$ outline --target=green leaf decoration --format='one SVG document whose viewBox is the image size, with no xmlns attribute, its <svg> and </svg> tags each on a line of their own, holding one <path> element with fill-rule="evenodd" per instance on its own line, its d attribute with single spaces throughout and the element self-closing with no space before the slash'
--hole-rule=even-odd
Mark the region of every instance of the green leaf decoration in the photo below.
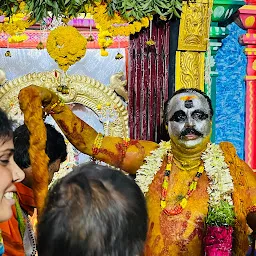
<svg viewBox="0 0 256 256">
<path fill-rule="evenodd" d="M 103 0 L 102 3 L 107 3 L 107 12 L 111 17 L 116 11 L 124 18 L 130 20 L 140 20 L 144 17 L 153 16 L 151 15 L 157 14 L 164 19 L 169 19 L 176 15 L 179 19 L 182 7 L 182 0 L 110 0 L 106 1 Z M 31 14 L 31 19 L 39 22 L 46 18 L 51 13 L 58 18 L 59 17 L 75 17 L 81 13 L 85 13 L 85 5 L 93 5 L 97 2 L 100 2 L 100 0 L 25 0 L 27 12 Z M 4 1 L 0 1 L 0 9 L 5 16 L 10 17 L 14 13 L 19 12 L 19 0 L 8 0 Z"/>
<path fill-rule="evenodd" d="M 221 201 L 220 204 L 213 208 L 210 208 L 206 219 L 206 224 L 212 226 L 223 226 L 227 225 L 228 226 L 233 226 L 235 222 L 235 218 L 234 207 L 230 205 L 226 202 L 225 201 Z"/>
</svg>

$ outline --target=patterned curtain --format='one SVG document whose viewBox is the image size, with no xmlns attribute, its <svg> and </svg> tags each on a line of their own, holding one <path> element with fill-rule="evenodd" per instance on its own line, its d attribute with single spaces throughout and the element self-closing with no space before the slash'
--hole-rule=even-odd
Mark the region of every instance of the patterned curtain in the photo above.
<svg viewBox="0 0 256 256">
<path fill-rule="evenodd" d="M 164 103 L 168 98 L 168 80 L 169 58 L 169 23 L 159 23 L 153 22 L 152 31 L 152 38 L 156 44 L 152 46 L 147 46 L 146 43 L 149 39 L 150 35 L 150 30 L 149 28 L 130 38 L 129 57 L 128 89 L 129 97 L 129 102 L 128 106 L 129 114 L 130 137 L 136 139 L 150 140 L 158 142 L 160 140 L 164 130 L 163 119 L 163 113 Z"/>
</svg>

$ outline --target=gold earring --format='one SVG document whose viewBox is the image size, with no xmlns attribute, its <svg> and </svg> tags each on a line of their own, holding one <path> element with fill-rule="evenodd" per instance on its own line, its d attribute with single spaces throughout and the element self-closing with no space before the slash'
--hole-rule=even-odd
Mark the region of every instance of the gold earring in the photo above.
<svg viewBox="0 0 256 256">
<path fill-rule="evenodd" d="M 166 130 L 168 130 L 168 125 L 165 125 Z"/>
</svg>

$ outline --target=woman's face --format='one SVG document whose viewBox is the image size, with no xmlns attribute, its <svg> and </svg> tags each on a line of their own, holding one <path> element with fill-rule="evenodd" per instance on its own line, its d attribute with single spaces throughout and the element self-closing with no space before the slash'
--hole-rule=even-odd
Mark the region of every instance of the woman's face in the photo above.
<svg viewBox="0 0 256 256">
<path fill-rule="evenodd" d="M 12 205 L 16 202 L 13 198 L 13 193 L 17 190 L 13 182 L 19 182 L 23 180 L 25 176 L 24 172 L 20 169 L 14 161 L 13 156 L 14 151 L 14 147 L 12 138 L 8 139 L 0 139 L 0 222 L 8 220 L 12 215 Z"/>
</svg>

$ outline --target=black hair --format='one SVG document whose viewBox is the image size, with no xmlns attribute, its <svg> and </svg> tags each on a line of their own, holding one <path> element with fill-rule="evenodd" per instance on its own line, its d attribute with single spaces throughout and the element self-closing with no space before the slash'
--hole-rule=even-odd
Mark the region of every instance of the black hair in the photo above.
<svg viewBox="0 0 256 256">
<path fill-rule="evenodd" d="M 15 129 L 13 136 L 14 138 L 14 149 L 15 147 L 14 155 L 14 159 L 18 166 L 22 169 L 30 167 L 31 164 L 29 154 L 30 133 L 26 125 L 24 124 Z M 61 162 L 65 161 L 67 154 L 66 146 L 63 135 L 57 131 L 52 125 L 46 123 L 45 126 L 46 126 L 47 136 L 46 147 L 45 151 L 49 158 L 49 165 L 58 159 L 61 159 Z"/>
<path fill-rule="evenodd" d="M 12 138 L 13 134 L 12 127 L 12 121 L 8 118 L 6 113 L 0 108 L 0 139 L 5 141 Z"/>
<path fill-rule="evenodd" d="M 210 110 L 210 118 L 211 120 L 214 114 L 214 113 L 212 105 L 211 100 L 207 94 L 200 90 L 196 88 L 183 88 L 174 92 L 171 98 L 165 102 L 164 111 L 164 119 L 165 123 L 168 123 L 167 117 L 168 113 L 168 106 L 173 97 L 179 94 L 184 93 L 195 93 L 195 92 L 200 94 L 207 100 Z"/>
<path fill-rule="evenodd" d="M 119 171 L 108 167 L 91 163 L 82 165 L 57 182 L 57 183 L 51 190 L 45 208 L 38 225 L 38 252 L 40 256 L 83 256 L 130 256 L 141 255 L 146 237 L 147 229 L 147 210 L 144 196 L 137 184 L 130 178 Z"/>
</svg>

